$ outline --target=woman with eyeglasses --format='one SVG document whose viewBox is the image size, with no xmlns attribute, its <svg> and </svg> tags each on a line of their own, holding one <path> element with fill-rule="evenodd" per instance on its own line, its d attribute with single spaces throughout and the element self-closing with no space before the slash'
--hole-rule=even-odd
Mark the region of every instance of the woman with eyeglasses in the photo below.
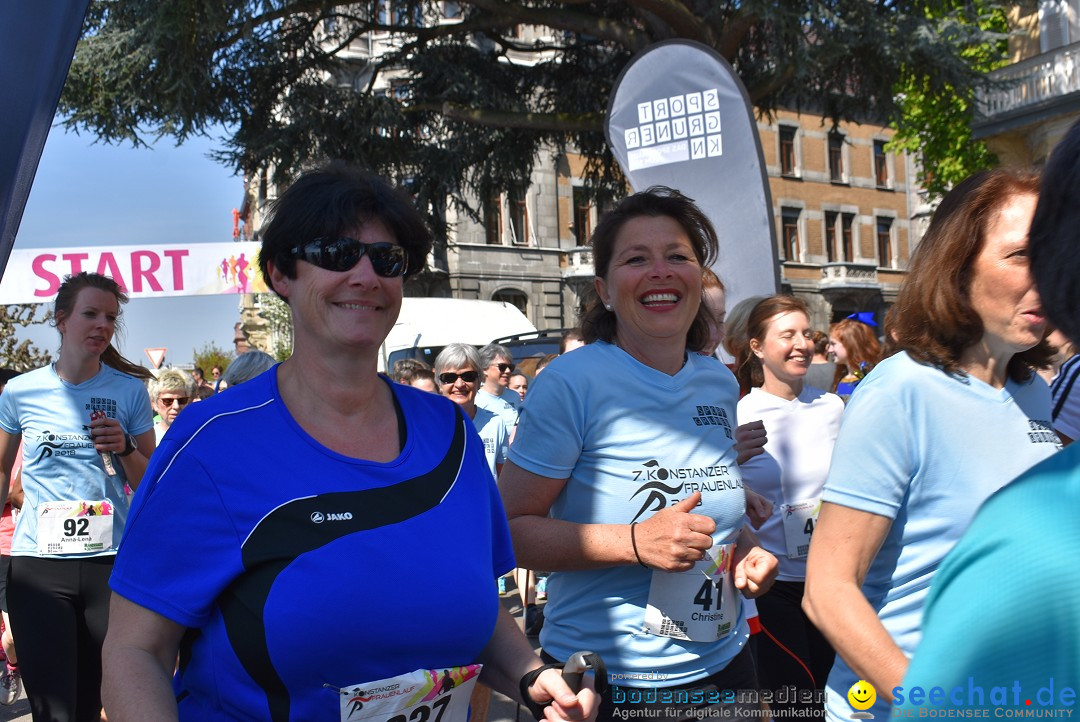
<svg viewBox="0 0 1080 722">
<path fill-rule="evenodd" d="M 431 244 L 430 235 L 409 201 L 376 176 L 337 163 L 304 173 L 278 200 L 264 232 L 259 265 L 270 287 L 290 305 L 294 331 L 293 355 L 267 372 L 182 413 L 150 465 L 113 578 L 113 619 L 104 653 L 106 710 L 112 722 L 149 719 L 212 720 L 419 719 L 466 722 L 471 689 L 478 678 L 552 719 L 583 719 L 593 705 L 589 689 L 573 694 L 556 669 L 544 668 L 513 620 L 498 602 L 495 579 L 515 565 L 505 517 L 479 438 L 460 407 L 438 396 L 392 382 L 377 373 L 378 353 L 400 310 L 404 275 L 421 271 Z M 439 589 L 439 603 L 432 607 L 431 588 Z"/>
<path fill-rule="evenodd" d="M 494 412 L 478 407 L 475 401 L 480 382 L 481 357 L 473 346 L 453 342 L 441 351 L 434 362 L 434 370 L 439 392 L 460 406 L 473 423 L 484 445 L 484 450 L 491 473 L 496 478 L 501 470 L 506 457 L 508 441 L 504 423 Z"/>
<path fill-rule="evenodd" d="M 717 255 L 717 237 L 711 222 L 692 200 L 669 188 L 655 187 L 625 199 L 601 220 L 592 237 L 597 299 L 582 321 L 587 346 L 555 359 L 533 382 L 500 484 L 520 565 L 552 571 L 541 641 L 545 654 L 561 662 L 582 643 L 605 658 L 612 687 L 601 699 L 600 720 L 651 717 L 682 720 L 762 711 L 756 704 L 737 701 L 729 691 L 758 689 L 742 597 L 766 592 L 776 572 L 776 558 L 761 549 L 743 524 L 746 502 L 735 446 L 737 382 L 720 360 L 695 353 L 710 343 L 710 312 L 702 303 L 703 271 Z"/>
<path fill-rule="evenodd" d="M 0 397 L 0 500 L 9 488 L 9 475 L 22 440 L 21 498 L 12 498 L 21 508 L 12 543 L 7 595 L 13 634 L 19 641 L 19 666 L 35 720 L 98 721 L 101 709 L 101 650 L 109 620 L 109 578 L 118 546 L 130 516 L 125 486 L 138 487 L 155 446 L 151 405 L 142 380 L 151 377 L 147 370 L 125 359 L 112 344 L 126 295 L 112 278 L 86 272 L 67 277 L 58 289 L 53 320 L 62 340 L 56 362 L 11 380 Z"/>
<path fill-rule="evenodd" d="M 160 445 L 162 438 L 182 410 L 196 398 L 197 385 L 193 377 L 178 369 L 165 369 L 160 372 L 157 377 L 149 382 L 148 389 L 153 409 L 161 419 L 154 427 L 157 445 Z"/>
</svg>

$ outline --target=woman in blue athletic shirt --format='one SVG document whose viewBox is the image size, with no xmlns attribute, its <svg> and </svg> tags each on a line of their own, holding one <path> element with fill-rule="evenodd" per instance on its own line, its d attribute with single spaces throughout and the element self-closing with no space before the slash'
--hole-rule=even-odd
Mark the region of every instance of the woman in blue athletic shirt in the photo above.
<svg viewBox="0 0 1080 722">
<path fill-rule="evenodd" d="M 1050 391 L 1034 370 L 1047 364 L 1051 351 L 1043 340 L 1046 322 L 1028 264 L 1028 234 L 1039 190 L 1038 175 L 1010 168 L 978 173 L 954 188 L 942 201 L 912 259 L 909 274 L 898 297 L 896 318 L 889 330 L 899 350 L 863 379 L 844 414 L 808 555 L 804 610 L 839 653 L 827 682 L 827 711 L 832 720 L 850 719 L 849 690 L 861 679 L 876 687 L 876 705 L 868 711 L 878 719 L 888 716 L 892 689 L 898 685 L 921 635 L 921 615 L 929 587 L 943 559 L 967 528 L 982 502 L 1014 477 L 1061 448 L 1050 426 Z"/>
<path fill-rule="evenodd" d="M 671 189 L 656 187 L 625 199 L 599 223 L 592 239 L 597 298 L 582 323 L 588 345 L 556 359 L 537 377 L 526 399 L 516 438 L 500 480 L 520 565 L 552 571 L 541 641 L 547 656 L 563 661 L 580 644 L 600 653 L 607 663 L 612 687 L 601 703 L 600 719 L 663 715 L 665 719 L 697 719 L 734 700 L 738 690 L 757 689 L 741 595 L 763 594 L 776 574 L 776 558 L 761 549 L 743 527 L 746 500 L 735 451 L 737 382 L 719 360 L 694 353 L 710 343 L 709 311 L 702 304 L 703 270 L 716 256 L 716 235 L 710 221 L 691 200 Z"/>
<path fill-rule="evenodd" d="M 477 680 L 534 705 L 556 700 L 541 713 L 552 719 L 584 719 L 593 705 L 589 689 L 575 696 L 555 669 L 545 669 L 497 597 L 495 579 L 515 566 L 505 517 L 480 439 L 467 416 L 450 400 L 390 381 L 376 372 L 380 348 L 399 315 L 404 275 L 421 271 L 432 241 L 410 202 L 377 177 L 337 163 L 303 174 L 280 198 L 264 234 L 259 266 L 271 287 L 290 307 L 294 330 L 293 356 L 266 372 L 186 410 L 156 453 L 132 509 L 132 520 L 113 575 L 112 620 L 104 654 L 106 710 L 111 721 L 177 718 L 201 722 L 228 720 L 427 719 L 466 722 L 471 689 Z"/>
</svg>

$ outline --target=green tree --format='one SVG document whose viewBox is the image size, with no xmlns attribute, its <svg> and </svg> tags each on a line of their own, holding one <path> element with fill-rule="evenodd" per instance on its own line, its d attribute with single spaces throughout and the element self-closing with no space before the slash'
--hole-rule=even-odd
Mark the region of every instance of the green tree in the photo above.
<svg viewBox="0 0 1080 722">
<path fill-rule="evenodd" d="M 440 212 L 447 199 L 477 218 L 480 212 L 465 201 L 526 185 L 540 148 L 570 148 L 586 157 L 586 191 L 602 203 L 624 191 L 623 178 L 605 143 L 602 121 L 615 80 L 632 56 L 658 41 L 682 37 L 709 45 L 732 63 L 762 114 L 784 106 L 821 113 L 830 119 L 893 122 L 903 131 L 918 108 L 896 101 L 896 91 L 921 89 L 927 99 L 968 98 L 981 69 L 966 51 L 993 41 L 976 0 L 631 0 L 369 0 L 349 3 L 330 0 L 93 0 L 60 106 L 66 124 L 110 142 L 142 143 L 151 136 L 185 138 L 223 124 L 230 134 L 217 158 L 252 175 L 271 167 L 282 182 L 313 158 L 346 158 L 407 182 L 442 238 Z M 930 169 L 954 152 L 915 130 L 912 142 Z M 349 43 L 376 31 L 391 39 L 396 50 L 374 58 Z M 444 8 L 460 8 L 460 19 L 439 23 Z M 516 29 L 551 28 L 527 41 Z M 392 79 L 391 92 L 380 92 L 379 76 Z"/>
<path fill-rule="evenodd" d="M 1003 8 L 978 1 L 971 6 L 977 14 L 981 37 L 974 37 L 958 42 L 959 51 L 976 75 L 976 82 L 958 85 L 946 80 L 905 72 L 897 86 L 897 100 L 901 113 L 901 120 L 892 123 L 897 132 L 891 144 L 892 148 L 915 153 L 921 162 L 919 182 L 933 196 L 941 196 L 957 183 L 976 171 L 994 166 L 998 161 L 985 142 L 973 138 L 972 125 L 976 104 L 976 91 L 987 74 L 1007 63 L 1007 44 L 1008 22 Z M 940 23 L 942 33 L 956 33 L 963 37 L 967 29 L 946 20 Z"/>
<path fill-rule="evenodd" d="M 222 372 L 226 370 L 233 357 L 220 348 L 214 342 L 206 342 L 200 352 L 193 349 L 193 363 L 202 369 L 208 381 L 210 380 L 210 370 L 216 366 L 221 368 Z"/>
<path fill-rule="evenodd" d="M 47 311 L 43 317 L 37 317 L 41 306 L 32 304 L 0 306 L 0 367 L 8 368 L 24 372 L 43 366 L 51 362 L 52 358 L 49 352 L 40 350 L 28 340 L 19 341 L 16 336 L 16 326 L 24 327 L 47 322 L 51 316 Z"/>
</svg>

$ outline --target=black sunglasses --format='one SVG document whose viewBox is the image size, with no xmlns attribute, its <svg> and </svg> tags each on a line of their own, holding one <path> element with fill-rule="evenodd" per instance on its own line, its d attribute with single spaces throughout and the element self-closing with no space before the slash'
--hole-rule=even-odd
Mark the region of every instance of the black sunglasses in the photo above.
<svg viewBox="0 0 1080 722">
<path fill-rule="evenodd" d="M 459 378 L 467 383 L 471 384 L 476 382 L 478 378 L 478 372 L 474 371 L 468 371 L 461 373 L 445 372 L 439 375 L 440 382 L 445 385 L 450 385 L 455 383 Z"/>
<path fill-rule="evenodd" d="M 500 374 L 505 373 L 509 370 L 512 373 L 515 369 L 515 364 L 511 363 L 500 363 L 496 364 L 491 364 L 491 366 L 495 366 L 500 370 Z"/>
<path fill-rule="evenodd" d="M 335 238 L 319 238 L 293 247 L 288 251 L 291 257 L 302 260 L 324 269 L 336 272 L 345 272 L 355 267 L 363 256 L 367 255 L 376 274 L 382 277 L 391 278 L 403 276 L 407 270 L 407 255 L 405 249 L 401 246 L 386 242 L 364 243 L 352 238 L 343 236 Z"/>
</svg>

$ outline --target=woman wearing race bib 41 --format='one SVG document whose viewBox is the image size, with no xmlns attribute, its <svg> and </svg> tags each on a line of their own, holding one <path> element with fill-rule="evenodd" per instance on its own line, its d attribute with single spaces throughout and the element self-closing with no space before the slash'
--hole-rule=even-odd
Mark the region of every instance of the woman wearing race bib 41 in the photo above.
<svg viewBox="0 0 1080 722">
<path fill-rule="evenodd" d="M 581 644 L 604 657 L 613 687 L 601 700 L 600 720 L 661 715 L 666 719 L 699 719 L 734 701 L 737 690 L 757 690 L 741 596 L 763 594 L 776 574 L 776 559 L 759 547 L 743 524 L 746 502 L 735 446 L 737 382 L 720 360 L 694 353 L 710 344 L 709 310 L 702 305 L 703 269 L 716 256 L 716 230 L 692 200 L 672 189 L 656 187 L 626 198 L 598 224 L 592 240 L 598 299 L 582 321 L 587 346 L 553 360 L 531 387 L 500 483 L 520 564 L 552 571 L 541 639 L 545 654 L 561 662 Z"/>
</svg>

